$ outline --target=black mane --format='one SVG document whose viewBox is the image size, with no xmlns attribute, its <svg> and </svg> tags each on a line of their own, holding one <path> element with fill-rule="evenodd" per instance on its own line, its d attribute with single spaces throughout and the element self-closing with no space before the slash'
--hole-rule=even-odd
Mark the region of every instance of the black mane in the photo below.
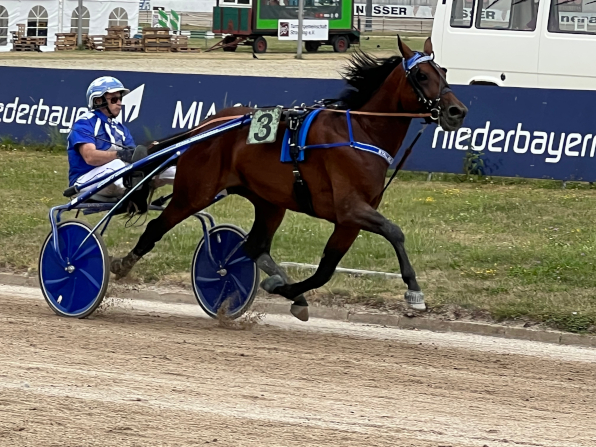
<svg viewBox="0 0 596 447">
<path fill-rule="evenodd" d="M 394 56 L 387 58 L 379 58 L 364 52 L 359 51 L 354 53 L 349 61 L 349 64 L 342 74 L 343 79 L 347 82 L 348 86 L 342 94 L 340 99 L 342 103 L 341 108 L 357 110 L 366 104 L 380 87 L 390 74 L 402 61 L 402 56 Z"/>
</svg>

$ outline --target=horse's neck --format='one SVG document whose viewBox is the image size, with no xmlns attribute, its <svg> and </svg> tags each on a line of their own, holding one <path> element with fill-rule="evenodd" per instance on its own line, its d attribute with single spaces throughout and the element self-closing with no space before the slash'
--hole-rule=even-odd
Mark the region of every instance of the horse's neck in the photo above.
<svg viewBox="0 0 596 447">
<path fill-rule="evenodd" d="M 403 117 L 386 117 L 370 115 L 354 115 L 359 123 L 359 126 L 368 138 L 368 142 L 377 146 L 383 149 L 395 157 L 403 142 L 411 122 L 411 118 Z M 400 67 L 389 76 L 379 89 L 372 97 L 359 111 L 374 113 L 407 113 L 413 111 L 405 110 L 401 102 L 400 92 L 407 87 L 407 81 Z"/>
<path fill-rule="evenodd" d="M 386 151 L 393 157 L 396 155 L 404 140 L 412 118 L 398 117 L 389 117 L 365 115 L 353 115 L 352 119 L 355 125 L 354 128 L 360 130 L 360 132 L 355 131 L 354 137 L 357 141 L 374 145 Z"/>
</svg>

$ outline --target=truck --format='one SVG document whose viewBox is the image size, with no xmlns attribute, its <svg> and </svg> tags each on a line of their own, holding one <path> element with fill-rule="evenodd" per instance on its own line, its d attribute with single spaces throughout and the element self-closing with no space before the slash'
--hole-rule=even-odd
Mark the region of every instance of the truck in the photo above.
<svg viewBox="0 0 596 447">
<path fill-rule="evenodd" d="M 278 33 L 278 22 L 285 20 L 298 20 L 298 0 L 218 0 L 213 9 L 213 33 L 225 35 L 223 40 L 210 49 L 221 48 L 225 51 L 236 51 L 239 45 L 251 45 L 254 53 L 266 53 L 268 45 L 266 37 L 276 37 Z M 304 19 L 317 20 L 327 20 L 329 24 L 328 40 L 321 41 L 313 40 L 304 40 L 306 52 L 315 52 L 323 45 L 330 45 L 335 52 L 345 52 L 353 44 L 358 44 L 360 40 L 360 31 L 354 27 L 354 0 L 304 0 Z"/>
</svg>

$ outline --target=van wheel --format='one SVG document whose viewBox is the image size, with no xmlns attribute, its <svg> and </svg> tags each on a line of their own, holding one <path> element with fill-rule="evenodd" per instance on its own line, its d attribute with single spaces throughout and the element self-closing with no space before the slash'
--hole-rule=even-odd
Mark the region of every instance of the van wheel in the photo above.
<svg viewBox="0 0 596 447">
<path fill-rule="evenodd" d="M 343 35 L 339 35 L 334 38 L 333 41 L 332 45 L 333 45 L 334 52 L 338 52 L 341 53 L 346 52 L 349 46 L 349 41 L 347 37 Z"/>
</svg>

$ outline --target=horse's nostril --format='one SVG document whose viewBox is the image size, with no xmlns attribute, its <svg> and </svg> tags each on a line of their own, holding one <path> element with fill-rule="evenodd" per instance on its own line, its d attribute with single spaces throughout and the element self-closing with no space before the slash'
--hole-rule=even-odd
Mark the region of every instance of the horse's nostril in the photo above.
<svg viewBox="0 0 596 447">
<path fill-rule="evenodd" d="M 467 112 L 467 108 L 454 105 L 453 105 L 448 108 L 449 117 L 450 116 L 455 118 L 459 118 L 459 117 L 463 118 L 466 116 Z"/>
</svg>

